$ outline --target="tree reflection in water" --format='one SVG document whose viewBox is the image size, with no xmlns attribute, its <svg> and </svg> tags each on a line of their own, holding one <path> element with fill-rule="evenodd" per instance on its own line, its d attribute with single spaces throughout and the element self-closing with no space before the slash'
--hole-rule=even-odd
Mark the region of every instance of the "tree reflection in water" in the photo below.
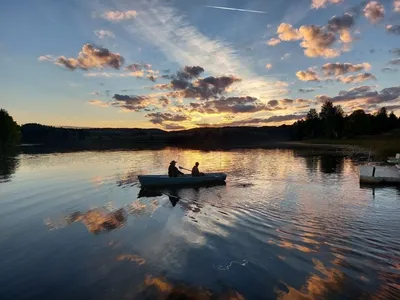
<svg viewBox="0 0 400 300">
<path fill-rule="evenodd" d="M 3 156 L 0 152 L 0 183 L 4 182 L 8 182 L 11 181 L 12 176 L 16 171 L 19 165 L 19 159 L 15 156 Z"/>
</svg>

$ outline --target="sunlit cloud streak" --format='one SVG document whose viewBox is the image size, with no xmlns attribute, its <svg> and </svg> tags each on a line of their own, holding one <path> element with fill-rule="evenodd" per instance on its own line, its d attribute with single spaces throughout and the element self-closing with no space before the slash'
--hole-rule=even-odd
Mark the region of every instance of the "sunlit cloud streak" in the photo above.
<svg viewBox="0 0 400 300">
<path fill-rule="evenodd" d="M 109 107 L 111 105 L 107 102 L 105 102 L 100 100 L 94 99 L 96 100 L 91 100 L 87 102 L 91 105 L 100 107 L 105 108 Z"/>
<path fill-rule="evenodd" d="M 256 13 L 265 14 L 268 12 L 263 11 L 251 10 L 245 9 L 233 8 L 229 7 L 213 6 L 205 6 L 208 8 L 212 8 L 224 10 L 238 11 L 245 12 Z"/>
<path fill-rule="evenodd" d="M 109 21 L 114 22 L 120 22 L 126 20 L 132 19 L 136 17 L 137 15 L 137 11 L 133 10 L 129 10 L 125 11 L 107 11 L 102 14 L 101 13 L 101 17 Z"/>
<path fill-rule="evenodd" d="M 113 32 L 106 30 L 95 30 L 94 33 L 99 39 L 111 38 L 115 38 L 115 36 Z"/>
<path fill-rule="evenodd" d="M 216 75 L 221 75 L 221 71 L 227 74 L 234 74 L 242 78 L 241 82 L 235 86 L 235 93 L 245 96 L 264 97 L 273 97 L 277 94 L 278 90 L 271 86 L 269 81 L 263 77 L 256 74 L 243 63 L 234 48 L 228 43 L 215 39 L 211 39 L 200 32 L 187 21 L 185 17 L 173 7 L 158 0 L 152 1 L 138 1 L 138 5 L 141 9 L 135 20 L 135 24 L 121 23 L 124 29 L 129 33 L 139 36 L 150 44 L 158 48 L 165 56 L 169 61 L 178 63 L 180 66 L 191 65 L 200 65 L 206 69 L 209 74 Z"/>
</svg>

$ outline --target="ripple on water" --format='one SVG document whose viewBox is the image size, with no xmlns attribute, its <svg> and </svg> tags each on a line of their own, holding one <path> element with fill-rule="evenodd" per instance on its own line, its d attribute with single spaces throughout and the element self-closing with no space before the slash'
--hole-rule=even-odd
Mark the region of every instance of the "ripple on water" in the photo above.
<svg viewBox="0 0 400 300">
<path fill-rule="evenodd" d="M 0 294 L 12 299 L 48 298 L 47 290 L 58 299 L 84 298 L 89 299 L 168 299 L 175 297 L 195 299 L 335 299 L 399 299 L 400 265 L 400 192 L 392 188 L 372 190 L 359 187 L 355 165 L 348 159 L 306 155 L 292 150 L 256 150 L 217 152 L 168 149 L 160 151 L 129 151 L 70 153 L 19 157 L 18 166 L 6 182 L 0 182 L 0 228 L 4 229 L 0 237 L 0 256 L 8 259 L 1 260 Z M 171 159 L 179 160 L 181 165 L 188 166 L 199 160 L 203 171 L 223 171 L 228 173 L 227 185 L 210 187 L 154 190 L 139 189 L 136 175 L 142 173 L 164 174 Z"/>
</svg>

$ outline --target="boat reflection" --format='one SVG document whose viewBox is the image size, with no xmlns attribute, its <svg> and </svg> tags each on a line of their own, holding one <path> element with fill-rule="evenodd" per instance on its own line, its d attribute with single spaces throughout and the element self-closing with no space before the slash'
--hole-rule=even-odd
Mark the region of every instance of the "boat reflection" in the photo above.
<svg viewBox="0 0 400 300">
<path fill-rule="evenodd" d="M 203 189 L 222 186 L 226 186 L 226 182 L 219 182 L 217 183 L 210 183 L 205 185 L 188 187 L 181 188 L 177 187 L 169 188 L 148 188 L 142 187 L 138 194 L 138 198 L 160 197 L 164 195 L 168 197 L 173 207 L 175 207 L 182 198 L 186 202 L 196 202 L 198 199 L 200 190 Z"/>
</svg>

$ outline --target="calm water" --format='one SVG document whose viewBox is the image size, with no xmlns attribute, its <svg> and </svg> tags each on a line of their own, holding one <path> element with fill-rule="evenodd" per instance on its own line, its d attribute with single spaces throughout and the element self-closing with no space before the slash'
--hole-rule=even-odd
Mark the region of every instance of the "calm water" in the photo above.
<svg viewBox="0 0 400 300">
<path fill-rule="evenodd" d="M 357 167 L 352 161 L 341 158 L 316 156 L 292 150 L 246 150 L 222 152 L 206 152 L 172 149 L 157 151 L 82 152 L 55 154 L 21 155 L 12 161 L 1 165 L 3 174 L 0 181 L 0 299 L 278 299 L 400 299 L 400 189 L 386 188 L 375 189 L 359 187 Z M 136 175 L 165 173 L 171 159 L 176 159 L 179 165 L 191 168 L 195 161 L 200 161 L 200 171 L 225 171 L 228 175 L 226 185 L 192 189 L 141 191 Z"/>
</svg>

